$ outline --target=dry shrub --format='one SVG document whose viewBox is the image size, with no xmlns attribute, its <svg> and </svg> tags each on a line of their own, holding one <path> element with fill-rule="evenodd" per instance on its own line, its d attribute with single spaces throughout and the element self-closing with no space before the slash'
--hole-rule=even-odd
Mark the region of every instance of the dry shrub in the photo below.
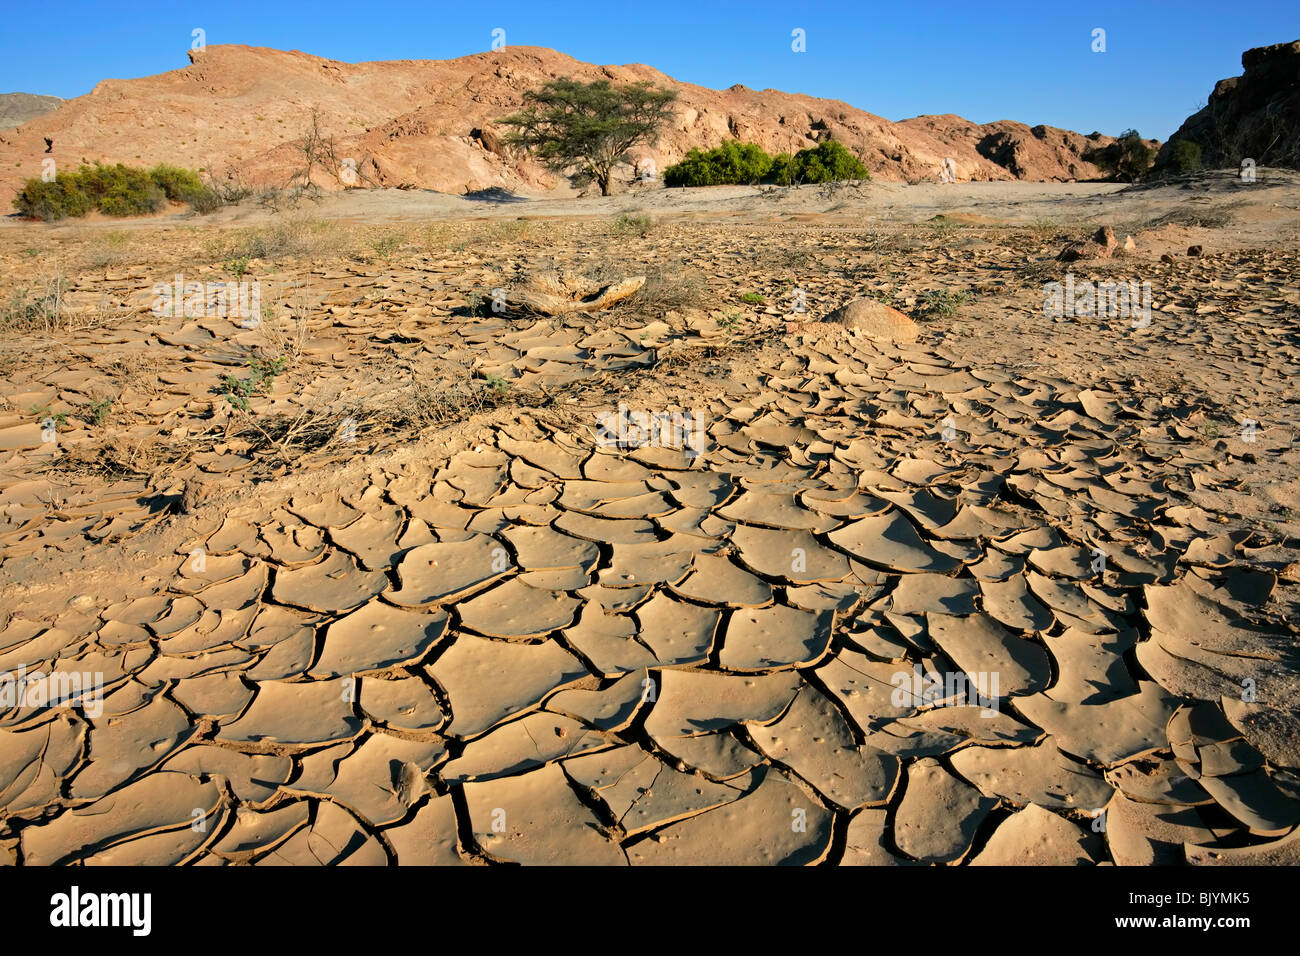
<svg viewBox="0 0 1300 956">
<path fill-rule="evenodd" d="M 368 231 L 364 237 L 364 245 L 374 256 L 387 262 L 400 252 L 411 239 L 409 232 L 404 229 L 379 229 Z"/>
<path fill-rule="evenodd" d="M 515 391 L 506 381 L 497 378 L 477 379 L 471 379 L 436 385 L 415 381 L 403 387 L 392 398 L 392 403 L 384 412 L 391 427 L 398 429 L 441 426 L 467 420 L 474 414 L 490 410 L 511 402 Z"/>
<path fill-rule="evenodd" d="M 335 222 L 296 216 L 282 218 L 269 225 L 222 234 L 209 243 L 207 251 L 209 261 L 217 262 L 240 258 L 270 260 L 300 257 L 316 258 L 348 255 L 355 247 L 355 237 Z"/>
<path fill-rule="evenodd" d="M 85 268 L 98 270 L 121 264 L 126 260 L 131 248 L 131 243 L 125 233 L 115 231 L 98 234 L 92 234 L 80 251 L 79 263 Z"/>
<path fill-rule="evenodd" d="M 617 317 L 646 314 L 661 316 L 669 312 L 693 308 L 706 309 L 714 302 L 709 287 L 702 274 L 696 271 L 677 267 L 655 267 L 646 271 L 646 282 L 636 294 L 617 304 L 605 314 Z M 621 263 L 618 267 L 607 266 L 597 270 L 593 277 L 603 282 L 620 280 L 634 269 Z"/>
<path fill-rule="evenodd" d="M 268 352 L 275 355 L 286 355 L 296 361 L 300 358 L 310 333 L 310 319 L 321 307 L 320 297 L 301 287 L 294 287 L 286 291 L 276 289 L 270 302 L 263 306 L 263 313 L 258 328 Z"/>
<path fill-rule="evenodd" d="M 66 449 L 62 454 L 49 460 L 45 467 L 48 472 L 66 476 L 73 475 L 108 480 L 149 478 L 180 459 L 184 453 L 182 449 L 172 444 L 161 441 L 159 436 L 141 436 L 113 435 L 98 441 L 83 442 Z"/>
<path fill-rule="evenodd" d="M 69 287 L 66 277 L 60 272 L 33 279 L 20 286 L 12 286 L 0 300 L 0 328 L 7 333 L 38 332 L 49 334 L 60 331 L 69 323 L 63 307 L 63 298 Z"/>
<path fill-rule="evenodd" d="M 1219 228 L 1231 222 L 1235 205 L 1216 204 L 1199 209 L 1184 206 L 1148 220 L 1142 228 L 1153 229 L 1168 225 L 1205 228 Z"/>
</svg>

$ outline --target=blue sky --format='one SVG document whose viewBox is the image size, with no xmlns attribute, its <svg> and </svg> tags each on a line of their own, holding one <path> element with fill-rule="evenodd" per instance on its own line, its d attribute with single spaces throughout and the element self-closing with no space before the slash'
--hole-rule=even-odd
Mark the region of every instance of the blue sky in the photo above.
<svg viewBox="0 0 1300 956">
<path fill-rule="evenodd" d="M 956 113 L 981 124 L 1003 118 L 1112 135 L 1132 126 L 1146 136 L 1164 139 L 1204 101 L 1218 79 L 1241 73 L 1240 54 L 1250 47 L 1300 39 L 1300 4 L 1293 0 L 1138 0 L 1086 3 L 918 0 L 815 2 L 625 0 L 621 2 L 413 2 L 285 3 L 224 0 L 215 3 L 10 1 L 6 6 L 0 44 L 0 92 L 21 91 L 71 97 L 87 93 L 100 79 L 137 77 L 184 67 L 194 27 L 205 29 L 207 44 L 234 43 L 298 50 L 350 62 L 386 59 L 445 59 L 490 49 L 493 28 L 505 29 L 507 44 L 552 47 L 581 60 L 598 63 L 647 63 L 682 81 L 721 89 L 736 83 L 840 99 L 894 121 L 923 113 Z M 805 30 L 806 53 L 792 52 L 792 30 Z M 1094 28 L 1105 29 L 1106 52 L 1092 52 Z"/>
</svg>

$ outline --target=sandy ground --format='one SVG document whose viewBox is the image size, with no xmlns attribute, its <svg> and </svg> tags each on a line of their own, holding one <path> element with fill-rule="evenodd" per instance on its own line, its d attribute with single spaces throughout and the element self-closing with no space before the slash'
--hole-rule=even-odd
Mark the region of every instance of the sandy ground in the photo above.
<svg viewBox="0 0 1300 956">
<path fill-rule="evenodd" d="M 12 863 L 246 863 L 1295 863 L 1300 842 L 1300 675 L 1295 640 L 1300 600 L 1299 181 L 1294 173 L 1264 170 L 1253 185 L 1223 174 L 1155 188 L 1017 183 L 675 191 L 636 189 L 609 199 L 535 196 L 496 201 L 414 192 L 351 192 L 278 214 L 252 205 L 198 218 L 0 227 L 0 304 L 8 304 L 0 367 L 0 673 L 0 847 Z M 510 303 L 526 276 L 558 267 L 589 275 L 593 291 L 629 275 L 647 277 L 638 293 L 600 314 L 522 315 Z M 1044 288 L 1068 280 L 1149 283 L 1150 316 L 1045 314 Z M 257 318 L 158 314 L 154 286 L 184 282 L 258 282 Z M 892 304 L 920 324 L 915 342 L 887 342 L 851 330 L 792 327 L 862 295 Z M 1126 258 L 1062 264 L 1055 254 L 1104 223 L 1137 242 Z M 49 698 L 84 675 L 97 690 L 71 706 Z M 638 439 L 636 427 L 658 413 L 681 427 Z"/>
</svg>

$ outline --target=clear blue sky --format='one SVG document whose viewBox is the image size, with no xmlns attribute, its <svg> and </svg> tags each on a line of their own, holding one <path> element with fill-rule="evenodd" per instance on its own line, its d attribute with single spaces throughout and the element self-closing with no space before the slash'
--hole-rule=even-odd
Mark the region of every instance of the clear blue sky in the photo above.
<svg viewBox="0 0 1300 956">
<path fill-rule="evenodd" d="M 736 83 L 839 99 L 892 120 L 928 113 L 955 113 L 980 123 L 1006 119 L 1112 134 L 1133 126 L 1146 136 L 1165 139 L 1208 95 L 1217 79 L 1240 74 L 1240 53 L 1250 47 L 1300 39 L 1300 2 L 1290 0 L 1131 0 L 1116 2 L 894 0 L 846 2 L 624 0 L 620 2 L 407 2 L 400 0 L 294 3 L 232 1 L 189 2 L 6 0 L 0 37 L 0 90 L 80 96 L 102 79 L 138 77 L 184 67 L 194 27 L 204 28 L 208 44 L 234 43 L 292 49 L 350 62 L 389 59 L 446 59 L 490 49 L 493 28 L 505 29 L 507 44 L 548 46 L 585 61 L 606 64 L 647 63 L 682 81 L 721 89 Z M 791 52 L 793 29 L 806 30 L 806 53 Z M 1092 53 L 1092 30 L 1106 30 L 1106 53 Z"/>
</svg>

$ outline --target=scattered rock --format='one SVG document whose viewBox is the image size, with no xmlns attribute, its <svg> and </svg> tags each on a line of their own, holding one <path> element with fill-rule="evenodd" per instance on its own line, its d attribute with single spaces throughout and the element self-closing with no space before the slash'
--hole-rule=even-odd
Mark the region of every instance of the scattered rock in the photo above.
<svg viewBox="0 0 1300 956">
<path fill-rule="evenodd" d="M 1105 259 L 1112 258 L 1120 247 L 1112 227 L 1107 225 L 1100 228 L 1091 239 L 1068 244 L 1057 257 L 1059 261 L 1067 262 L 1088 259 Z"/>
</svg>

